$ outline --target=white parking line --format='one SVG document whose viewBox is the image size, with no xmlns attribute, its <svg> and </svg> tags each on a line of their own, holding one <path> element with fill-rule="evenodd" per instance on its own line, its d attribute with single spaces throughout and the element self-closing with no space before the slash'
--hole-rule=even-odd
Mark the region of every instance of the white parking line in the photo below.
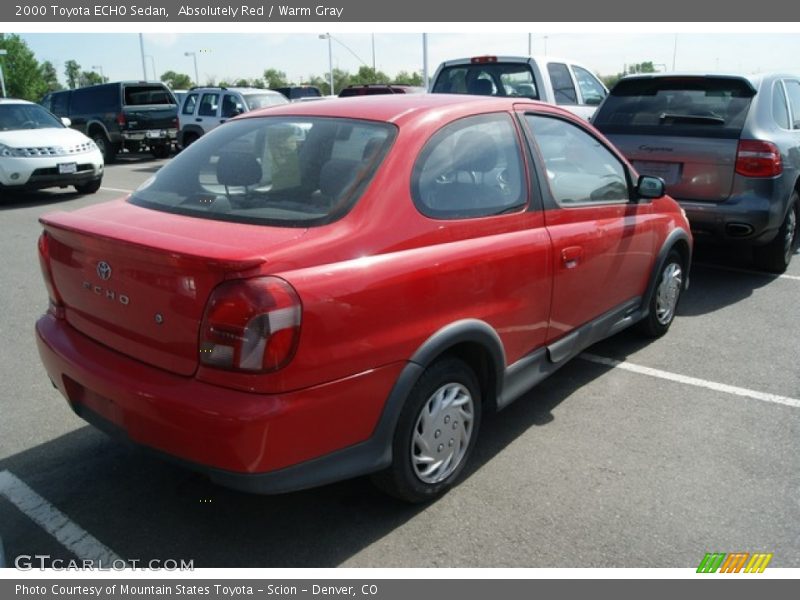
<svg viewBox="0 0 800 600">
<path fill-rule="evenodd" d="M 579 356 L 588 361 L 603 365 L 617 368 L 636 373 L 689 385 L 762 401 L 779 404 L 796 408 L 800 408 L 800 400 L 788 397 L 753 390 L 683 375 L 630 363 L 588 353 L 584 353 Z"/>
<path fill-rule="evenodd" d="M 117 188 L 108 187 L 102 186 L 100 189 L 107 191 L 126 193 L 131 193 L 134 191 L 133 190 Z"/>
<path fill-rule="evenodd" d="M 0 471 L 0 495 L 4 496 L 22 512 L 56 539 L 67 549 L 82 560 L 89 560 L 100 562 L 105 565 L 111 565 L 123 559 L 72 521 L 69 518 L 9 471 Z"/>
<path fill-rule="evenodd" d="M 693 266 L 703 267 L 707 268 L 737 272 L 765 277 L 776 278 L 800 281 L 800 276 L 784 274 L 777 274 L 753 270 L 714 264 L 698 262 L 694 262 Z"/>
</svg>

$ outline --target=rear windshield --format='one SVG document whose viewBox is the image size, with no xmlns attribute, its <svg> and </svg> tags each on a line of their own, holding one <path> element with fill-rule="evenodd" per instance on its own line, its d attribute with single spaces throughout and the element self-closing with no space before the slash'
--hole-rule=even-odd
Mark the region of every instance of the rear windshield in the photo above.
<svg viewBox="0 0 800 600">
<path fill-rule="evenodd" d="M 125 105 L 145 105 L 168 104 L 176 104 L 175 99 L 165 86 L 153 85 L 126 85 L 124 89 L 124 99 Z"/>
<path fill-rule="evenodd" d="M 686 136 L 721 138 L 737 138 L 741 133 L 754 92 L 749 82 L 738 78 L 675 78 L 622 80 L 611 90 L 610 94 L 593 119 L 593 124 L 605 134 L 628 134 Z"/>
<path fill-rule="evenodd" d="M 362 194 L 394 139 L 396 128 L 390 124 L 338 118 L 302 117 L 264 117 L 236 120 L 214 130 L 188 147 L 131 195 L 130 202 L 148 208 L 209 219 L 294 227 L 304 227 L 329 223 L 346 214 Z"/>
<path fill-rule="evenodd" d="M 288 104 L 288 100 L 283 96 L 279 94 L 244 94 L 243 97 L 249 109 L 252 110 L 278 105 Z"/>
<path fill-rule="evenodd" d="M 443 93 L 522 97 L 538 99 L 539 95 L 530 67 L 527 63 L 482 63 L 478 64 L 459 65 L 443 68 L 437 78 L 432 89 L 432 93 Z"/>
</svg>

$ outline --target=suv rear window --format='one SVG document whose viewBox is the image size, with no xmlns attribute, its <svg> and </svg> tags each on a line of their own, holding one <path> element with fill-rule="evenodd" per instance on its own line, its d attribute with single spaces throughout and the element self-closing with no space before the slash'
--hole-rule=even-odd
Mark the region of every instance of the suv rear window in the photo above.
<svg viewBox="0 0 800 600">
<path fill-rule="evenodd" d="M 617 83 L 593 119 L 593 124 L 606 134 L 666 135 L 723 138 L 737 138 L 741 133 L 752 98 L 755 92 L 751 84 L 743 78 L 703 77 L 666 77 L 623 80 Z"/>
<path fill-rule="evenodd" d="M 165 86 L 153 85 L 126 85 L 124 88 L 124 101 L 125 105 L 146 105 L 169 104 L 176 104 L 175 99 Z"/>
<path fill-rule="evenodd" d="M 477 63 L 473 64 L 457 65 L 443 68 L 437 77 L 432 90 L 433 93 L 445 93 L 521 97 L 538 99 L 539 97 L 530 67 L 527 63 Z"/>
<path fill-rule="evenodd" d="M 209 219 L 290 227 L 304 227 L 327 224 L 346 214 L 361 196 L 394 139 L 396 128 L 389 124 L 339 118 L 305 117 L 262 117 L 233 121 L 215 130 L 187 148 L 132 194 L 130 202 L 148 208 Z"/>
</svg>

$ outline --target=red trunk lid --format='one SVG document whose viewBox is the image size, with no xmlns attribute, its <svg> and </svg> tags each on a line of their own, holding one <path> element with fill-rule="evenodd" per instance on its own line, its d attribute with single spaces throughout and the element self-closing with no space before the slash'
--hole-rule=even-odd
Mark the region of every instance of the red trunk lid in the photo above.
<svg viewBox="0 0 800 600">
<path fill-rule="evenodd" d="M 207 300 L 212 289 L 223 280 L 252 270 L 266 261 L 266 252 L 292 242 L 305 233 L 305 229 L 289 229 L 237 224 L 180 216 L 133 206 L 121 200 L 99 205 L 73 213 L 46 214 L 41 220 L 49 237 L 50 268 L 56 290 L 64 305 L 65 317 L 71 325 L 89 337 L 113 349 L 146 363 L 183 375 L 193 375 L 198 363 L 198 331 Z"/>
</svg>

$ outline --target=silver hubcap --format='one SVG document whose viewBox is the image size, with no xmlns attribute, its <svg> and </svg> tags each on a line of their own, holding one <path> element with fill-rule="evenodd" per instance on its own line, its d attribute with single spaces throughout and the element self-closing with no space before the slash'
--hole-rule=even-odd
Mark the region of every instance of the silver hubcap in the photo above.
<svg viewBox="0 0 800 600">
<path fill-rule="evenodd" d="M 414 428 L 411 449 L 411 461 L 416 476 L 425 483 L 434 484 L 442 481 L 452 474 L 464 458 L 473 432 L 474 409 L 472 396 L 466 387 L 457 383 L 450 383 L 443 386 L 433 393 L 423 406 Z"/>
<path fill-rule="evenodd" d="M 663 325 L 670 323 L 674 316 L 682 284 L 682 271 L 680 265 L 673 262 L 668 265 L 663 272 L 661 281 L 656 292 L 656 316 L 659 323 Z"/>
<path fill-rule="evenodd" d="M 797 226 L 797 215 L 796 210 L 792 207 L 787 216 L 787 227 L 784 242 L 785 258 L 787 263 L 789 262 L 794 251 L 794 244 Z"/>
</svg>

